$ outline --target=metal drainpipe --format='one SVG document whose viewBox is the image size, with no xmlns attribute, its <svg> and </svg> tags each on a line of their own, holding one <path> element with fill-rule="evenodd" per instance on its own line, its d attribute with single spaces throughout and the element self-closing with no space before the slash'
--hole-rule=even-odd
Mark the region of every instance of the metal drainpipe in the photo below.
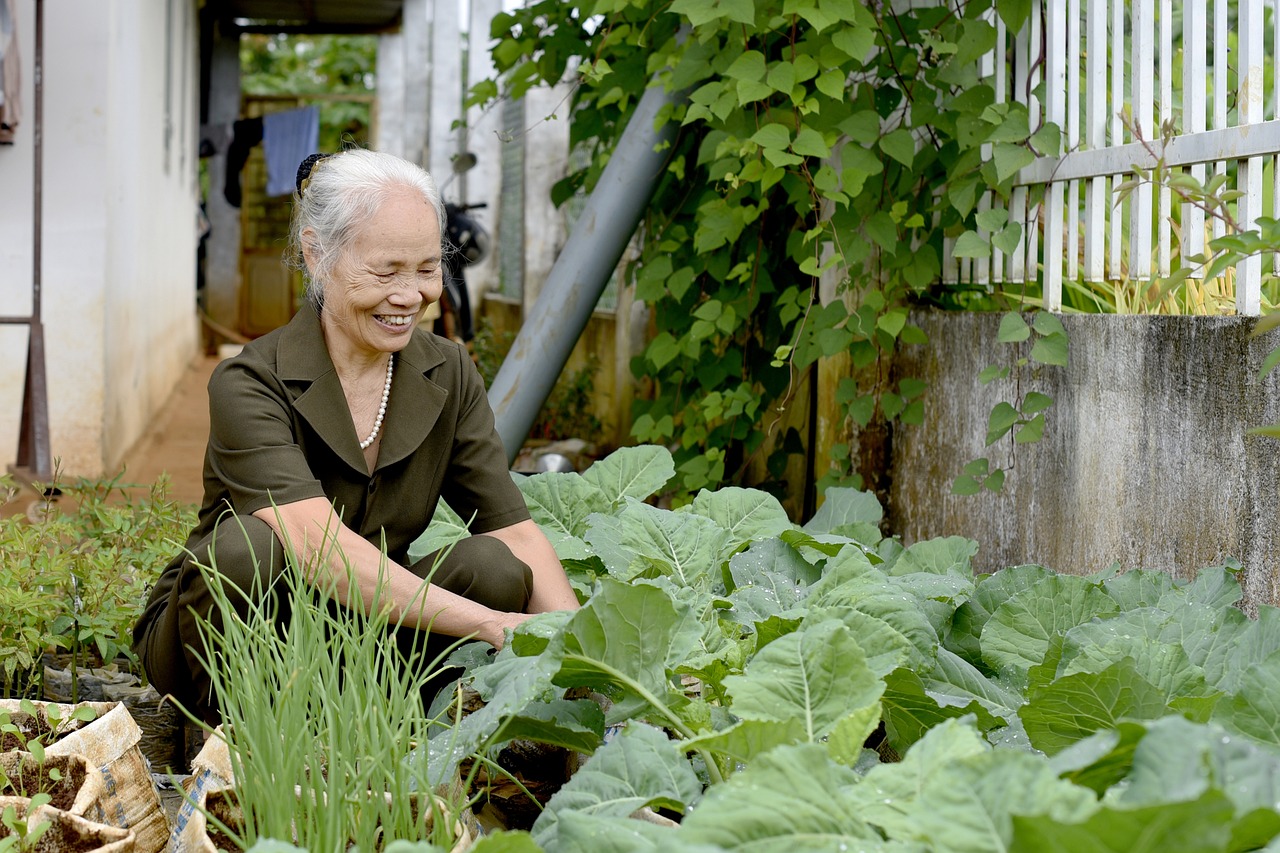
<svg viewBox="0 0 1280 853">
<path fill-rule="evenodd" d="M 653 84 L 642 96 L 584 209 L 489 389 L 488 398 L 495 411 L 497 430 L 506 449 L 509 464 L 513 463 L 537 416 L 566 363 L 637 226 L 665 164 L 668 145 L 677 130 L 674 121 L 654 130 L 655 118 L 665 106 L 684 100 L 685 91 L 667 93 L 660 84 Z"/>
</svg>

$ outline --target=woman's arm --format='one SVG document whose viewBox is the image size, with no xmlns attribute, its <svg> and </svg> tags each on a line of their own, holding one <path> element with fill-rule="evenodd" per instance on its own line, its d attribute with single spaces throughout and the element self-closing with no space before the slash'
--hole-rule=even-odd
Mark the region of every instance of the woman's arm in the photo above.
<svg viewBox="0 0 1280 853">
<path fill-rule="evenodd" d="M 578 609 L 579 603 L 552 546 L 535 522 L 529 519 L 481 535 L 491 536 L 506 544 L 513 554 L 530 566 L 533 573 L 533 590 L 528 606 L 528 613 L 538 613 L 559 610 Z"/>
<path fill-rule="evenodd" d="M 325 498 L 311 498 L 256 511 L 252 514 L 270 526 L 286 547 L 292 546 L 305 566 L 312 567 L 312 583 L 334 586 L 339 602 L 351 606 L 359 602 L 366 613 L 376 600 L 389 604 L 389 618 L 407 626 L 455 637 L 474 637 L 500 648 L 504 641 L 504 630 L 521 624 L 529 615 L 499 612 L 426 582 L 403 567 L 387 559 L 381 550 L 344 525 Z M 352 565 L 358 589 L 350 589 L 347 562 Z M 539 570 L 535 570 L 535 601 L 539 594 Z M 554 567 L 563 580 L 563 573 L 557 561 Z"/>
</svg>

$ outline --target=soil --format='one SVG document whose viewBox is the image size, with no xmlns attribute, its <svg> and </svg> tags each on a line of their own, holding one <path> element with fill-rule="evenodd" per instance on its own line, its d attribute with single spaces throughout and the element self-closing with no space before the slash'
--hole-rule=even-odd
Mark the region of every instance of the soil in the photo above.
<svg viewBox="0 0 1280 853">
<path fill-rule="evenodd" d="M 25 749 L 27 743 L 33 739 L 40 738 L 42 744 L 53 731 L 46 721 L 22 711 L 9 712 L 9 722 L 18 728 L 19 733 L 8 732 L 0 733 L 0 752 Z"/>
<path fill-rule="evenodd" d="M 52 807 L 66 811 L 70 810 L 86 776 L 83 763 L 70 756 L 48 756 L 43 765 L 31 760 L 24 762 L 20 772 L 7 787 L 0 788 L 0 795 L 30 796 L 42 792 L 50 795 Z M 48 777 L 52 769 L 57 769 L 63 777 L 55 782 Z"/>
<path fill-rule="evenodd" d="M 82 832 L 67 821 L 60 820 L 53 823 L 41 836 L 37 842 L 31 849 L 34 853 L 90 853 L 103 847 L 103 840 L 95 834 Z M 0 839 L 6 838 L 10 833 L 7 827 L 0 823 Z"/>
</svg>

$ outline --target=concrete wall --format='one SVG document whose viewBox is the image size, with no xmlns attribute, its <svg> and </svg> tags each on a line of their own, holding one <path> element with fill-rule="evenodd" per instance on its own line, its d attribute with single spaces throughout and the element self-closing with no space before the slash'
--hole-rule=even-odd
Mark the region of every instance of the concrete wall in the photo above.
<svg viewBox="0 0 1280 853">
<path fill-rule="evenodd" d="M 180 0 L 144 4 L 73 0 L 45 4 L 44 202 L 42 308 L 46 339 L 51 447 L 65 474 L 95 476 L 114 469 L 195 356 L 197 327 L 193 310 L 196 236 L 195 122 L 197 73 L 193 4 Z M 34 1 L 17 0 L 25 114 L 15 145 L 0 153 L 0 314 L 20 315 L 30 313 L 33 260 L 32 233 Z M 0 327 L 0 466 L 15 461 L 26 352 L 26 328 Z"/>
<path fill-rule="evenodd" d="M 1245 434 L 1252 427 L 1280 422 L 1280 373 L 1258 381 L 1260 362 L 1280 340 L 1280 334 L 1250 339 L 1253 319 L 1232 317 L 1063 316 L 1070 339 L 1070 367 L 1027 369 L 983 387 L 976 377 L 989 363 L 1012 363 L 1012 347 L 997 343 L 998 315 L 922 313 L 913 318 L 930 337 L 930 345 L 904 348 L 895 362 L 895 374 L 927 379 L 924 424 L 894 427 L 889 525 L 908 542 L 954 534 L 972 538 L 981 545 L 975 566 L 987 570 L 1030 561 L 1071 573 L 1090 573 L 1113 564 L 1163 570 L 1185 579 L 1202 567 L 1237 558 L 1245 567 L 1246 610 L 1263 603 L 1280 604 L 1280 441 Z M 983 445 L 991 406 L 1034 390 L 1054 397 L 1042 442 L 1015 446 L 1009 437 L 986 449 Z M 1000 466 L 1012 466 L 1003 493 L 964 497 L 950 494 L 951 483 L 967 462 L 984 455 Z"/>
</svg>

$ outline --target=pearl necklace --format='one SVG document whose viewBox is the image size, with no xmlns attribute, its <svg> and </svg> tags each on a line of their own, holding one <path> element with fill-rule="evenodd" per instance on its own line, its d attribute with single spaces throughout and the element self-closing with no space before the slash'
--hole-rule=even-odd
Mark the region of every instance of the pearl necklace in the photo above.
<svg viewBox="0 0 1280 853">
<path fill-rule="evenodd" d="M 388 403 L 392 381 L 394 362 L 394 354 L 389 354 L 387 373 L 379 408 L 372 431 L 368 437 L 359 443 L 360 449 L 365 450 L 373 443 L 378 435 L 383 422 Z"/>
</svg>

